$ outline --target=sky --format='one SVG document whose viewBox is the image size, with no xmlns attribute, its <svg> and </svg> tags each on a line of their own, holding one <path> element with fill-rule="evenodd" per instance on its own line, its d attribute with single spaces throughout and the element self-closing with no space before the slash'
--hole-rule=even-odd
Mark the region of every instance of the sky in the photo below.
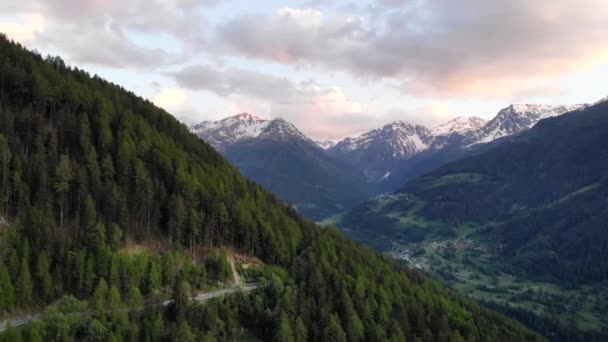
<svg viewBox="0 0 608 342">
<path fill-rule="evenodd" d="M 214 120 L 245 112 L 267 118 L 284 117 L 314 139 L 338 139 L 359 134 L 395 120 L 403 120 L 432 127 L 457 116 L 478 116 L 489 120 L 501 109 L 513 103 L 569 104 L 594 102 L 608 95 L 608 0 L 514 0 L 504 1 L 470 0 L 376 0 L 357 1 L 313 0 L 282 1 L 216 0 L 20 0 L 0 2 L 0 32 L 42 54 L 59 55 L 68 63 L 103 77 L 149 99 L 186 123 Z"/>
</svg>

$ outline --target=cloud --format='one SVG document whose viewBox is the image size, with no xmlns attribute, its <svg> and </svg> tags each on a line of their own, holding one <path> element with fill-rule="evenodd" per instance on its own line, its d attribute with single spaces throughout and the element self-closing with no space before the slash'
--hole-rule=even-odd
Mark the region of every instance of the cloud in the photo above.
<svg viewBox="0 0 608 342">
<path fill-rule="evenodd" d="M 5 14 L 11 17 L 20 16 L 36 16 L 44 19 L 44 26 L 32 30 L 33 25 L 27 22 L 21 27 L 10 27 L 13 23 L 0 23 L 0 27 L 8 32 L 9 37 L 23 42 L 27 42 L 29 46 L 46 48 L 61 52 L 68 60 L 79 63 L 101 65 L 106 67 L 149 69 L 182 61 L 183 55 L 201 48 L 205 43 L 207 21 L 202 11 L 206 7 L 216 5 L 220 0 L 132 0 L 128 1 L 110 0 L 23 0 L 19 1 L 8 1 L 0 5 L 0 14 Z M 160 39 L 164 42 L 163 47 L 149 46 L 159 43 L 152 41 Z"/>
<path fill-rule="evenodd" d="M 296 90 L 293 84 L 287 79 L 241 69 L 220 69 L 207 65 L 206 66 L 198 65 L 196 66 L 188 66 L 176 72 L 167 73 L 167 75 L 174 78 L 180 86 L 194 90 L 205 90 L 213 92 L 221 96 L 225 96 L 238 94 L 267 99 L 272 99 L 276 101 L 288 101 L 293 97 Z"/>
<path fill-rule="evenodd" d="M 384 116 L 390 120 L 400 120 L 407 121 L 413 124 L 420 124 L 425 126 L 431 128 L 446 122 L 455 117 L 458 116 L 450 107 L 446 102 L 432 102 L 422 105 L 414 106 L 410 108 L 390 108 Z"/>
<path fill-rule="evenodd" d="M 35 35 L 41 31 L 45 26 L 45 19 L 42 15 L 38 14 L 27 13 L 22 16 L 23 21 L 18 23 L 14 22 L 0 23 L 0 31 L 8 35 L 12 39 L 19 41 L 29 41 L 34 39 Z"/>
<path fill-rule="evenodd" d="M 362 114 L 363 106 L 358 102 L 348 98 L 346 94 L 338 87 L 320 87 L 311 82 L 294 83 L 288 79 L 242 69 L 221 69 L 206 65 L 202 65 L 185 67 L 178 71 L 166 74 L 174 79 L 179 87 L 196 91 L 204 90 L 225 98 L 229 101 L 228 114 L 234 114 L 245 111 L 249 108 L 256 108 L 267 111 L 267 115 L 286 118 L 312 137 L 338 137 L 360 131 L 362 125 L 368 126 L 370 118 Z"/>
<path fill-rule="evenodd" d="M 189 107 L 188 99 L 187 95 L 183 90 L 175 88 L 164 88 L 166 89 L 161 89 L 161 91 L 152 97 L 152 102 L 156 105 L 164 109 L 169 112 L 178 112 L 183 110 Z"/>
<path fill-rule="evenodd" d="M 608 2 L 601 0 L 580 0 L 574 7 L 569 0 L 510 1 L 464 0 L 449 2 L 438 0 L 415 1 L 381 0 L 372 8 L 355 14 L 329 16 L 318 10 L 284 8 L 270 15 L 240 15 L 217 26 L 215 46 L 224 53 L 239 55 L 286 64 L 343 71 L 359 77 L 392 79 L 407 93 L 440 96 L 461 96 L 510 97 L 522 87 L 532 88 L 539 81 L 588 68 L 608 61 Z"/>
<path fill-rule="evenodd" d="M 374 124 L 375 118 L 363 112 L 363 105 L 349 98 L 339 87 L 321 88 L 314 86 L 299 88 L 296 101 L 292 103 L 280 102 L 273 102 L 271 111 L 277 116 L 281 116 L 292 122 L 306 133 L 317 139 L 335 139 L 360 132 L 367 129 Z"/>
</svg>

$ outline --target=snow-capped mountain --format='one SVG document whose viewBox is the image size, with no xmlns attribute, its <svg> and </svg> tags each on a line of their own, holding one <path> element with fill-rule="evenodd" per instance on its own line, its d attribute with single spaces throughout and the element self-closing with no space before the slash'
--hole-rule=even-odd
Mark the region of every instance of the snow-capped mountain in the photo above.
<svg viewBox="0 0 608 342">
<path fill-rule="evenodd" d="M 379 129 L 375 129 L 355 138 L 347 138 L 336 144 L 330 151 L 335 154 L 348 154 L 366 151 L 378 158 L 385 159 L 402 159 L 407 158 L 423 150 L 427 149 L 433 138 L 432 132 L 426 127 L 419 125 L 413 125 L 404 121 L 396 121 L 386 125 Z"/>
<path fill-rule="evenodd" d="M 262 139 L 277 140 L 285 141 L 294 139 L 299 140 L 305 141 L 308 143 L 313 144 L 315 143 L 295 127 L 297 126 L 292 124 L 281 118 L 277 118 L 269 121 L 267 126 L 261 131 L 258 137 Z"/>
<path fill-rule="evenodd" d="M 539 121 L 543 119 L 556 116 L 583 108 L 588 105 L 581 104 L 573 105 L 559 105 L 515 104 L 501 110 L 494 118 L 481 128 L 477 130 L 471 131 L 465 134 L 464 146 L 470 146 L 481 143 L 487 143 L 497 139 L 519 133 L 531 128 Z"/>
<path fill-rule="evenodd" d="M 336 213 L 375 194 L 374 189 L 366 180 L 362 172 L 332 158 L 316 143 L 307 137 L 292 124 L 280 118 L 268 120 L 249 114 L 241 114 L 216 121 L 203 122 L 189 127 L 197 136 L 211 144 L 245 175 L 273 192 L 282 200 L 293 205 L 298 211 L 312 219 L 321 219 Z"/>
<path fill-rule="evenodd" d="M 396 121 L 358 136 L 346 138 L 339 142 L 316 142 L 308 138 L 293 125 L 282 119 L 267 120 L 250 114 L 241 114 L 216 121 L 208 121 L 189 127 L 193 132 L 212 145 L 245 174 L 271 190 L 280 198 L 295 205 L 301 212 L 313 218 L 320 218 L 380 191 L 392 191 L 414 178 L 476 151 L 487 147 L 486 143 L 527 130 L 543 119 L 579 109 L 586 105 L 557 106 L 526 104 L 515 104 L 503 109 L 490 121 L 474 117 L 458 117 L 431 129 L 402 121 Z"/>
<path fill-rule="evenodd" d="M 433 128 L 431 132 L 435 136 L 444 136 L 449 135 L 455 133 L 462 133 L 477 130 L 481 128 L 487 124 L 487 120 L 477 117 L 464 117 L 460 116 L 453 119 L 447 122 L 437 126 Z"/>
<path fill-rule="evenodd" d="M 269 120 L 263 119 L 251 114 L 243 113 L 217 121 L 206 121 L 190 126 L 190 130 L 198 136 L 220 150 L 224 149 L 233 144 L 259 138 L 260 139 L 277 139 L 275 140 L 293 139 L 310 140 L 292 124 L 280 118 Z"/>
<path fill-rule="evenodd" d="M 373 130 L 355 138 L 346 138 L 327 151 L 331 156 L 362 170 L 368 179 L 373 182 L 380 182 L 391 175 L 392 165 L 395 161 L 405 160 L 418 153 L 427 149 L 433 140 L 432 132 L 424 126 L 411 124 L 403 121 L 397 121 L 386 125 L 382 128 Z"/>
<path fill-rule="evenodd" d="M 493 141 L 500 138 L 513 135 L 529 129 L 542 119 L 559 115 L 582 108 L 586 105 L 568 105 L 560 106 L 525 104 L 515 104 L 503 109 L 490 121 L 475 117 L 460 117 L 453 119 L 430 130 L 423 126 L 410 124 L 405 122 L 395 122 L 378 129 L 373 130 L 355 138 L 346 138 L 328 150 L 331 155 L 363 171 L 370 181 L 399 184 L 412 177 L 419 175 L 465 154 L 472 146 Z"/>
<path fill-rule="evenodd" d="M 332 140 L 328 140 L 324 141 L 315 141 L 316 144 L 320 147 L 325 150 L 327 150 L 335 146 L 336 144 L 336 142 Z"/>
</svg>

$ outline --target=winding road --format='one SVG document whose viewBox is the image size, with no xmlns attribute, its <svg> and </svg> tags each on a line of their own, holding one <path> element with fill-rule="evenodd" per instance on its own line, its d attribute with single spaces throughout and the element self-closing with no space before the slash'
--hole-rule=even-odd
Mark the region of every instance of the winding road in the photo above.
<svg viewBox="0 0 608 342">
<path fill-rule="evenodd" d="M 251 283 L 247 284 L 243 284 L 239 286 L 234 286 L 220 289 L 209 292 L 201 292 L 192 299 L 194 301 L 203 303 L 213 299 L 227 295 L 239 293 L 248 293 L 265 286 L 265 283 Z M 0 333 L 11 327 L 20 327 L 43 319 L 43 313 L 36 313 L 38 314 L 25 315 L 0 322 Z M 168 300 L 163 302 L 163 306 L 168 306 L 172 301 Z"/>
</svg>

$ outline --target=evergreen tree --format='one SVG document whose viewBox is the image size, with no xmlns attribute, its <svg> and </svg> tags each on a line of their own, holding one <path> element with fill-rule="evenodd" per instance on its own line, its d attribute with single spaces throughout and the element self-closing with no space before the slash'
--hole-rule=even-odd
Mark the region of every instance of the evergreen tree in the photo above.
<svg viewBox="0 0 608 342">
<path fill-rule="evenodd" d="M 275 340 L 278 342 L 295 342 L 294 334 L 292 330 L 290 321 L 286 315 L 286 314 L 282 313 L 279 319 L 278 326 L 275 336 Z"/>
<path fill-rule="evenodd" d="M 64 213 L 66 205 L 68 193 L 70 189 L 70 183 L 73 177 L 73 172 L 71 167 L 69 158 L 65 155 L 62 155 L 58 165 L 55 171 L 55 179 L 54 188 L 60 198 L 59 202 L 60 212 L 60 228 L 63 229 L 64 223 Z"/>
<path fill-rule="evenodd" d="M 41 297 L 44 301 L 48 301 L 52 297 L 53 289 L 52 278 L 49 270 L 50 266 L 48 258 L 46 251 L 43 250 L 39 255 L 36 267 L 36 271 L 37 285 L 39 288 L 39 292 Z"/>
<path fill-rule="evenodd" d="M 174 341 L 179 342 L 192 342 L 196 341 L 196 337 L 193 333 L 191 328 L 186 321 L 181 321 L 178 325 L 174 337 Z"/>
<path fill-rule="evenodd" d="M 106 281 L 102 278 L 97 285 L 93 293 L 92 303 L 92 307 L 99 315 L 103 316 L 105 312 L 106 308 L 106 304 L 108 299 L 109 291 Z"/>
<path fill-rule="evenodd" d="M 7 269 L 4 263 L 0 262 L 0 309 L 4 312 L 12 310 L 15 302 L 15 291 Z"/>
<path fill-rule="evenodd" d="M 24 306 L 30 304 L 32 301 L 32 295 L 33 287 L 31 275 L 29 270 L 29 266 L 25 257 L 21 262 L 20 270 L 17 276 L 17 296 L 20 304 Z"/>
<path fill-rule="evenodd" d="M 306 326 L 303 321 L 301 317 L 298 317 L 296 321 L 295 320 L 294 337 L 294 341 L 297 342 L 304 342 L 308 341 L 308 334 Z"/>
<path fill-rule="evenodd" d="M 332 314 L 327 325 L 325 332 L 325 340 L 329 342 L 347 342 L 347 337 L 340 323 L 338 316 L 334 314 Z"/>
</svg>

